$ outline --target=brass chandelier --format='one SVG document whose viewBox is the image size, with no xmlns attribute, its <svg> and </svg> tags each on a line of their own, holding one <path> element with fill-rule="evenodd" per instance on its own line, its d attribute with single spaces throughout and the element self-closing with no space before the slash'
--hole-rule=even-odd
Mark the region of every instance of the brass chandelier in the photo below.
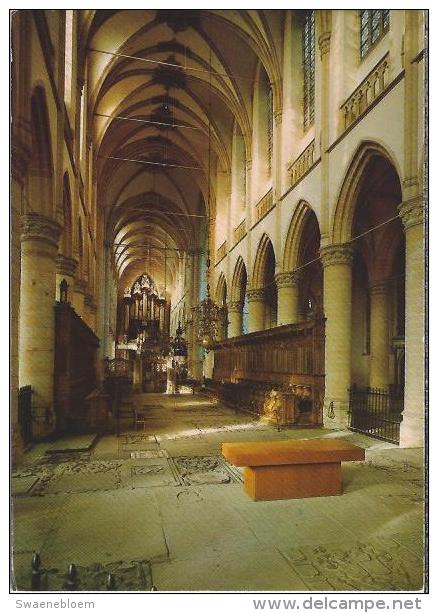
<svg viewBox="0 0 438 613">
<path fill-rule="evenodd" d="M 206 246 L 207 250 L 206 267 L 206 277 L 207 283 L 206 292 L 206 296 L 195 309 L 197 320 L 197 335 L 198 343 L 208 352 L 218 338 L 220 315 L 220 309 L 212 299 L 210 295 L 210 224 L 211 202 L 211 103 L 211 90 L 212 86 L 211 79 L 211 49 L 210 47 L 209 70 L 208 134 L 208 187 L 207 210 L 207 227 Z"/>
</svg>

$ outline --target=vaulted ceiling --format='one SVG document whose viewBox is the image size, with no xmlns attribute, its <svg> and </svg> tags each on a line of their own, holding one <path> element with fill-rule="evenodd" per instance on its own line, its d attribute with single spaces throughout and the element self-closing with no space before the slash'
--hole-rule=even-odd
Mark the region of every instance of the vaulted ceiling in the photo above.
<svg viewBox="0 0 438 613">
<path fill-rule="evenodd" d="M 204 244 L 207 208 L 211 217 L 215 214 L 215 178 L 218 171 L 229 173 L 231 166 L 231 146 L 234 121 L 239 125 L 248 154 L 251 147 L 253 87 L 259 61 L 263 66 L 274 88 L 280 86 L 281 49 L 273 42 L 282 40 L 283 11 L 185 10 L 134 10 L 102 11 L 83 11 L 82 41 L 86 41 L 87 89 L 93 142 L 97 157 L 97 204 L 105 211 L 106 241 L 114 245 L 118 271 L 126 286 L 145 270 L 145 261 L 151 262 L 151 272 L 158 282 L 163 282 L 165 252 L 168 283 L 171 287 L 177 273 L 178 253 Z"/>
</svg>

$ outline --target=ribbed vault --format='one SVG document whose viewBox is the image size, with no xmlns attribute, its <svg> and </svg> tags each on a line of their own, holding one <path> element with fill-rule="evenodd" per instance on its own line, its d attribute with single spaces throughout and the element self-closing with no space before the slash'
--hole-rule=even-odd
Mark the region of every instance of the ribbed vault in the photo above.
<svg viewBox="0 0 438 613">
<path fill-rule="evenodd" d="M 133 279 L 146 264 L 151 268 L 150 273 L 157 283 L 163 283 L 165 263 L 167 287 L 171 288 L 176 281 L 179 261 L 184 251 L 205 247 L 206 217 L 216 217 L 216 173 L 230 173 L 232 139 L 235 122 L 239 125 L 248 157 L 251 150 L 251 124 L 254 80 L 261 62 L 272 85 L 275 107 L 280 108 L 280 52 L 275 46 L 283 21 L 283 11 L 184 10 L 132 10 L 104 11 L 85 11 L 82 27 L 83 53 L 83 77 L 88 89 L 88 123 L 91 127 L 95 154 L 98 205 L 105 221 L 105 242 L 112 250 L 120 282 Z"/>
</svg>

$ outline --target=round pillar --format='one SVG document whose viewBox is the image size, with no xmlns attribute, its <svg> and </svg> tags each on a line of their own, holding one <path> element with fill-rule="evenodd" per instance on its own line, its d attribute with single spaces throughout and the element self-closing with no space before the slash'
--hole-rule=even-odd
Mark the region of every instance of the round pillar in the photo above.
<svg viewBox="0 0 438 613">
<path fill-rule="evenodd" d="M 73 300 L 73 291 L 78 261 L 73 258 L 67 257 L 59 253 L 56 258 L 56 300 L 60 301 L 60 285 L 64 278 L 68 284 L 67 293 L 67 301 L 72 304 Z"/>
<path fill-rule="evenodd" d="M 382 281 L 374 284 L 369 288 L 370 294 L 370 374 L 369 385 L 374 388 L 387 389 L 389 381 L 389 355 L 388 332 L 388 287 L 387 282 Z"/>
<path fill-rule="evenodd" d="M 249 333 L 264 330 L 265 318 L 265 314 L 264 289 L 252 289 L 247 291 L 249 311 Z"/>
<path fill-rule="evenodd" d="M 213 377 L 214 361 L 214 351 L 208 351 L 205 355 L 203 363 L 203 377 L 206 379 L 210 379 L 210 381 Z"/>
<path fill-rule="evenodd" d="M 142 356 L 136 355 L 133 367 L 133 390 L 141 392 L 142 390 Z"/>
<path fill-rule="evenodd" d="M 85 280 L 81 279 L 76 279 L 75 284 L 73 298 L 73 306 L 76 312 L 79 316 L 84 317 L 85 311 L 85 296 L 87 288 L 87 284 Z"/>
<path fill-rule="evenodd" d="M 228 303 L 228 337 L 230 338 L 242 335 L 243 331 L 243 306 L 241 302 L 237 301 Z"/>
<path fill-rule="evenodd" d="M 32 385 L 32 392 L 33 435 L 35 439 L 42 438 L 55 430 L 55 416 L 53 406 L 55 323 L 54 307 L 55 299 L 56 267 L 56 258 L 61 227 L 57 222 L 42 215 L 31 213 L 23 216 L 21 238 L 21 285 L 20 308 L 20 336 L 19 340 L 20 354 L 19 377 L 21 386 Z"/>
<path fill-rule="evenodd" d="M 403 203 L 399 208 L 405 231 L 406 244 L 405 319 L 405 386 L 403 419 L 400 430 L 400 447 L 419 447 L 424 446 L 424 429 L 425 395 L 424 380 L 425 302 L 424 235 L 424 209 L 422 197 L 419 196 Z"/>
<path fill-rule="evenodd" d="M 129 331 L 130 317 L 130 311 L 131 297 L 129 296 L 124 296 L 123 300 L 124 306 L 124 325 L 123 327 L 125 336 L 126 334 L 127 336 Z"/>
<path fill-rule="evenodd" d="M 351 383 L 351 330 L 352 308 L 352 275 L 353 249 L 347 245 L 341 244 L 324 247 L 320 252 L 324 274 L 324 306 L 326 321 L 325 363 L 325 392 L 324 407 L 326 419 L 325 424 L 340 428 L 346 428 L 348 423 L 349 390 Z"/>
<path fill-rule="evenodd" d="M 295 323 L 299 322 L 298 311 L 299 298 L 298 287 L 299 276 L 298 273 L 286 272 L 280 272 L 275 277 L 278 294 L 278 303 L 277 324 L 278 326 Z"/>
</svg>

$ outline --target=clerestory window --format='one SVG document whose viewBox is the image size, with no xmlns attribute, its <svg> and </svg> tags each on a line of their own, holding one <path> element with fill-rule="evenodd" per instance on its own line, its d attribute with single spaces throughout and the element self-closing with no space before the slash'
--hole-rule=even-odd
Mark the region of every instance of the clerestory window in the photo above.
<svg viewBox="0 0 438 613">
<path fill-rule="evenodd" d="M 371 49 L 384 35 L 389 29 L 389 24 L 390 18 L 389 13 L 389 9 L 368 9 L 364 10 L 360 10 L 360 52 L 361 58 L 365 57 Z"/>
<path fill-rule="evenodd" d="M 302 45 L 303 63 L 303 120 L 304 130 L 314 123 L 315 95 L 315 12 L 311 10 L 306 12 L 303 27 Z"/>
</svg>

